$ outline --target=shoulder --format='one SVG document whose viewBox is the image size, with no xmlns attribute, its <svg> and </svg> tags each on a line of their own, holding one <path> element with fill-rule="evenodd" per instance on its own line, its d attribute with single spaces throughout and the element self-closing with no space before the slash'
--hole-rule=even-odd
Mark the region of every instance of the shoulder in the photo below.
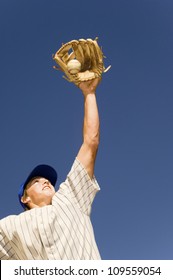
<svg viewBox="0 0 173 280">
<path fill-rule="evenodd" d="M 101 190 L 100 189 L 99 185 L 94 175 L 91 179 L 86 170 L 78 158 L 76 157 L 68 174 L 67 175 L 66 179 L 60 186 L 60 190 L 69 187 L 72 189 L 80 188 L 81 190 L 81 187 L 85 186 L 85 190 L 88 187 L 95 189 L 97 191 Z"/>
<path fill-rule="evenodd" d="M 58 203 L 66 203 L 66 204 L 70 202 L 79 207 L 84 213 L 89 214 L 90 212 L 90 208 L 96 194 L 100 189 L 100 188 L 94 175 L 92 179 L 91 179 L 87 172 L 79 160 L 76 158 L 72 166 L 70 171 L 67 176 L 66 180 L 62 183 L 61 183 L 58 191 L 55 195 L 53 199 L 53 205 L 56 199 Z"/>
</svg>

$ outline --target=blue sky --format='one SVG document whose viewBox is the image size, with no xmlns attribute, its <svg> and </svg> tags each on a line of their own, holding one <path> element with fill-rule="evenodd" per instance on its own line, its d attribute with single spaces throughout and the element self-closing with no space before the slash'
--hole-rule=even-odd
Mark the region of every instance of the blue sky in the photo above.
<svg viewBox="0 0 173 280">
<path fill-rule="evenodd" d="M 42 163 L 50 164 L 58 170 L 60 184 L 64 180 L 82 143 L 83 101 L 82 95 L 77 87 L 63 79 L 61 73 L 53 69 L 54 62 L 51 57 L 61 45 L 73 39 L 99 37 L 99 42 L 106 56 L 105 65 L 112 65 L 111 70 L 103 76 L 102 82 L 99 86 L 97 94 L 101 125 L 101 140 L 95 168 L 95 174 L 102 190 L 97 196 L 93 205 L 92 220 L 98 245 L 103 259 L 173 259 L 173 171 L 173 64 L 173 2 L 168 0 L 108 0 L 104 2 L 89 0 L 85 2 L 78 0 L 71 1 L 41 0 L 0 0 L 0 49 L 1 59 L 0 92 L 1 96 L 0 125 L 1 132 L 0 143 L 1 167 L 1 195 L 0 218 L 13 214 L 17 214 L 22 211 L 17 198 L 18 187 L 35 165 Z"/>
</svg>

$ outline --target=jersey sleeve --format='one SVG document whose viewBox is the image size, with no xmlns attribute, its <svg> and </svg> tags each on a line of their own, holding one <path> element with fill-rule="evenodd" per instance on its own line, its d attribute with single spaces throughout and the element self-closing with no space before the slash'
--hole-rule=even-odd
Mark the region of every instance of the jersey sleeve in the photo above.
<svg viewBox="0 0 173 280">
<path fill-rule="evenodd" d="M 13 251 L 13 250 L 8 239 L 7 238 L 0 229 L 0 260 L 7 260 L 11 259 L 10 260 L 14 258 L 12 257 L 16 254 Z"/>
<path fill-rule="evenodd" d="M 94 175 L 92 179 L 91 179 L 83 166 L 77 158 L 76 158 L 69 173 L 68 174 L 66 180 L 60 185 L 59 194 L 64 194 L 67 198 L 72 200 L 76 205 L 82 211 L 87 215 L 90 215 L 93 201 L 97 192 L 101 189 L 100 188 L 96 179 Z"/>
</svg>

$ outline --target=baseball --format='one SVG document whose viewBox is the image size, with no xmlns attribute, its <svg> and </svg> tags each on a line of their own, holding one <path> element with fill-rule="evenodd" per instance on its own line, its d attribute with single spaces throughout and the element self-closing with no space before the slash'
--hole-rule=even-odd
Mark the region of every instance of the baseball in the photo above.
<svg viewBox="0 0 173 280">
<path fill-rule="evenodd" d="M 67 70 L 68 70 L 70 74 L 77 74 L 81 69 L 81 64 L 77 59 L 74 59 L 70 60 L 67 64 Z"/>
</svg>

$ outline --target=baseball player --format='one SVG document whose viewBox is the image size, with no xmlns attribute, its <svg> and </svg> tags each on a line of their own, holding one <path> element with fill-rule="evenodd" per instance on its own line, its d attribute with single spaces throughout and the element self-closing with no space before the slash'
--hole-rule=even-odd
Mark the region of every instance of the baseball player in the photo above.
<svg viewBox="0 0 173 280">
<path fill-rule="evenodd" d="M 91 209 L 94 198 L 100 188 L 94 175 L 94 168 L 99 142 L 99 117 L 96 96 L 96 90 L 102 77 L 97 73 L 94 77 L 82 80 L 76 82 L 84 97 L 84 113 L 83 136 L 83 142 L 71 168 L 64 182 L 60 184 L 58 191 L 54 189 L 57 179 L 57 174 L 54 168 L 48 165 L 39 165 L 34 168 L 20 187 L 18 195 L 21 204 L 25 211 L 18 215 L 12 215 L 0 220 L 0 260 L 99 260 L 101 257 L 96 243 L 93 229 L 90 218 Z"/>
</svg>

